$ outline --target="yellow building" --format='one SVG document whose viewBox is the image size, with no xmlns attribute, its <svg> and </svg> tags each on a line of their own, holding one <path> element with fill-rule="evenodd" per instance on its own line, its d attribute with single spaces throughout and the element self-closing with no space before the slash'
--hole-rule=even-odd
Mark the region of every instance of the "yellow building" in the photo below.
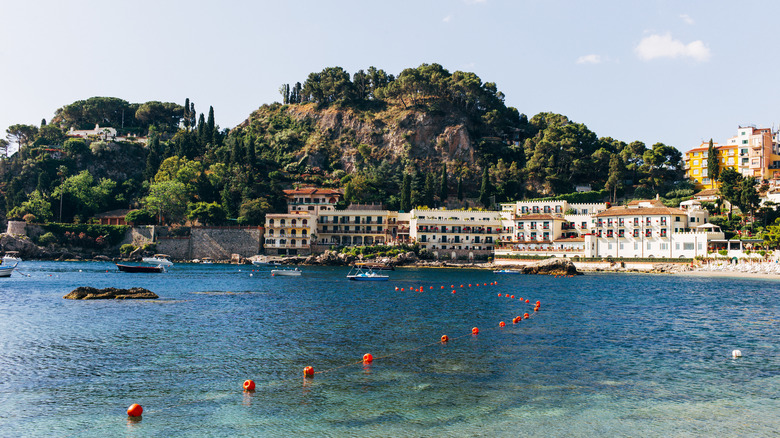
<svg viewBox="0 0 780 438">
<path fill-rule="evenodd" d="M 707 188 L 713 188 L 712 181 L 708 173 L 708 163 L 709 157 L 708 153 L 709 147 L 709 142 L 704 142 L 698 147 L 690 150 L 684 155 L 686 177 L 695 181 L 696 187 L 700 189 Z M 720 172 L 729 167 L 738 170 L 738 145 L 732 144 L 721 146 L 715 143 L 713 145 L 717 154 Z"/>
</svg>

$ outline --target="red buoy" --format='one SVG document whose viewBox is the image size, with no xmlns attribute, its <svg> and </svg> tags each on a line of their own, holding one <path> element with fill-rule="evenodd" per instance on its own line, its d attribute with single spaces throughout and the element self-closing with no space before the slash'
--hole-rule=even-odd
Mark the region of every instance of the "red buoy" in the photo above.
<svg viewBox="0 0 780 438">
<path fill-rule="evenodd" d="M 529 318 L 529 314 L 527 313 L 526 312 L 523 316 L 523 319 L 527 319 Z"/>
<path fill-rule="evenodd" d="M 133 404 L 127 409 L 127 413 L 129 417 L 139 417 L 142 415 L 143 409 L 141 405 L 137 404 Z"/>
<path fill-rule="evenodd" d="M 402 291 L 404 291 L 404 288 L 399 289 Z"/>
<path fill-rule="evenodd" d="M 363 357 L 363 363 L 365 364 L 369 364 L 373 361 L 373 357 L 370 353 L 366 353 Z"/>
<path fill-rule="evenodd" d="M 449 339 L 447 335 L 442 335 L 441 340 L 442 343 L 444 343 L 448 342 Z"/>
<path fill-rule="evenodd" d="M 441 287 L 441 289 L 444 289 L 445 288 L 443 284 Z"/>
<path fill-rule="evenodd" d="M 499 326 L 500 327 L 505 327 L 505 323 L 504 321 L 500 321 Z"/>
<path fill-rule="evenodd" d="M 303 369 L 304 378 L 305 377 L 313 377 L 314 373 L 314 370 L 312 366 L 308 366 Z"/>
<path fill-rule="evenodd" d="M 498 297 L 501 297 L 503 295 L 500 293 L 498 293 Z"/>
<path fill-rule="evenodd" d="M 255 382 L 253 380 L 249 379 L 243 383 L 243 387 L 244 391 L 250 392 L 255 390 L 256 386 Z"/>
<path fill-rule="evenodd" d="M 433 286 L 430 286 L 429 290 L 432 290 L 433 288 Z"/>
<path fill-rule="evenodd" d="M 472 330 L 472 334 L 475 335 L 479 333 L 479 329 L 477 327 L 473 327 Z"/>
<path fill-rule="evenodd" d="M 526 299 L 525 302 L 528 303 L 531 301 L 528 299 Z"/>
<path fill-rule="evenodd" d="M 471 283 L 470 285 L 469 283 L 468 287 L 472 287 Z"/>
<path fill-rule="evenodd" d="M 399 289 L 399 287 L 396 286 L 395 289 L 397 292 Z"/>
<path fill-rule="evenodd" d="M 455 294 L 457 292 L 454 290 L 452 290 L 452 294 Z"/>
</svg>

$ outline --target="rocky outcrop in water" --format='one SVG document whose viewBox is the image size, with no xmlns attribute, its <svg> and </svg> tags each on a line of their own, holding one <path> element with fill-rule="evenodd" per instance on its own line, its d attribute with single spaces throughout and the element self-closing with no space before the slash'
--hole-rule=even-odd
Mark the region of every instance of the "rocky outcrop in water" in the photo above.
<svg viewBox="0 0 780 438">
<path fill-rule="evenodd" d="M 567 258 L 550 258 L 541 261 L 522 266 L 520 269 L 523 274 L 559 275 L 581 275 L 571 260 Z"/>
<path fill-rule="evenodd" d="M 127 289 L 110 288 L 100 289 L 89 287 L 78 287 L 62 298 L 66 299 L 81 300 L 108 299 L 156 299 L 160 297 L 147 289 L 138 287 Z"/>
</svg>

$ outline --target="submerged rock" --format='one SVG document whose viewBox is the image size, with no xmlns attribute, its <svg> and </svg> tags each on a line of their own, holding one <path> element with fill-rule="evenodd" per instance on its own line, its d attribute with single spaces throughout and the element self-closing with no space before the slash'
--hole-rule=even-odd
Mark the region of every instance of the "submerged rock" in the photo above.
<svg viewBox="0 0 780 438">
<path fill-rule="evenodd" d="M 110 288 L 100 289 L 89 287 L 78 287 L 62 298 L 66 299 L 81 300 L 104 299 L 155 299 L 160 297 L 147 289 L 138 287 L 127 289 Z"/>
<path fill-rule="evenodd" d="M 561 275 L 581 275 L 571 260 L 567 258 L 550 258 L 526 265 L 521 268 L 521 272 L 524 274 Z"/>
</svg>

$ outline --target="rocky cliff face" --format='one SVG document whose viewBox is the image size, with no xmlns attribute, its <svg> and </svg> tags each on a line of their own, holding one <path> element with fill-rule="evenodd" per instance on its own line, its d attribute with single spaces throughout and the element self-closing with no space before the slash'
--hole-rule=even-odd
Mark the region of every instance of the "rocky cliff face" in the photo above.
<svg viewBox="0 0 780 438">
<path fill-rule="evenodd" d="M 310 121 L 324 138 L 334 142 L 342 148 L 342 165 L 345 171 L 350 172 L 354 170 L 355 159 L 359 154 L 357 146 L 362 143 L 371 146 L 372 158 L 396 162 L 406 158 L 425 161 L 435 160 L 438 167 L 442 162 L 460 162 L 473 163 L 475 156 L 472 138 L 465 119 L 450 115 L 439 115 L 411 110 L 387 110 L 369 114 L 359 114 L 350 109 L 329 108 L 319 111 L 312 105 L 294 105 L 287 108 L 288 115 L 299 121 Z M 310 155 L 310 165 L 315 166 L 319 165 L 322 158 L 315 152 Z"/>
</svg>

